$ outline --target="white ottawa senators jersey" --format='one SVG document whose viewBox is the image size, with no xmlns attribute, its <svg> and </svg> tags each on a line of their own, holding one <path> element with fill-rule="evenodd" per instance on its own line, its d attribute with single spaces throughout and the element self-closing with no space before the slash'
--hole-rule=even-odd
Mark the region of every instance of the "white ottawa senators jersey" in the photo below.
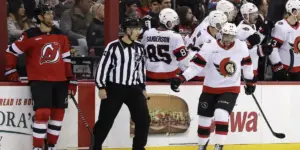
<svg viewBox="0 0 300 150">
<path fill-rule="evenodd" d="M 237 38 L 242 41 L 247 41 L 247 38 L 256 32 L 256 27 L 254 23 L 253 26 L 251 26 L 249 25 L 244 23 L 244 21 L 241 21 L 237 28 Z M 251 57 L 253 65 L 254 73 L 256 76 L 257 74 L 257 73 L 259 57 L 258 53 L 259 49 L 258 45 L 256 45 L 251 48 L 249 48 L 250 57 Z"/>
<path fill-rule="evenodd" d="M 300 72 L 300 28 L 299 28 L 295 31 L 290 33 L 288 38 L 288 42 L 290 46 L 290 50 L 294 51 L 293 52 L 293 56 L 294 58 L 293 62 L 292 62 L 291 62 L 290 57 L 285 57 L 287 58 L 282 57 L 281 60 L 284 65 L 285 68 L 288 69 L 291 63 L 294 63 L 293 64 L 293 68 L 291 68 L 290 72 Z"/>
<path fill-rule="evenodd" d="M 184 42 L 181 35 L 170 30 L 166 30 L 162 31 L 153 28 L 146 31 L 143 36 L 142 42 L 144 45 L 147 52 L 147 56 L 148 56 L 146 68 L 147 72 L 146 74 L 148 78 L 155 79 L 168 79 L 171 77 L 176 76 L 176 74 L 180 72 L 180 68 L 187 68 L 188 64 L 187 56 L 189 52 L 185 48 Z"/>
<path fill-rule="evenodd" d="M 214 94 L 221 94 L 226 92 L 239 93 L 240 91 L 241 69 L 243 69 L 243 74 L 245 79 L 252 80 L 254 76 L 252 64 L 248 49 L 246 43 L 237 39 L 232 45 L 230 49 L 225 50 L 218 40 L 212 41 L 203 45 L 200 52 L 198 52 L 192 60 L 192 62 L 188 69 L 182 74 L 188 82 L 189 80 L 199 73 L 205 70 L 205 77 L 204 81 L 203 92 Z"/>
<path fill-rule="evenodd" d="M 292 40 L 296 39 L 298 33 L 299 35 L 299 29 L 300 23 L 298 22 L 295 26 L 291 26 L 285 19 L 280 21 L 279 21 L 276 23 L 271 35 L 273 40 L 272 43 L 275 48 L 274 48 L 272 53 L 269 57 L 273 65 L 275 65 L 281 62 L 287 70 L 289 68 L 290 64 L 290 52 L 291 47 L 289 43 L 289 39 L 290 40 L 294 41 Z M 298 54 L 295 54 L 295 62 L 297 61 L 296 58 Z M 296 68 L 292 68 L 291 72 L 295 71 Z M 300 66 L 295 64 L 294 67 L 298 66 Z M 293 43 L 295 42 L 290 42 Z"/>
<path fill-rule="evenodd" d="M 213 40 L 215 40 L 215 38 L 209 33 L 209 29 L 208 28 L 210 27 L 207 27 L 198 32 L 199 35 L 195 42 L 194 49 L 192 50 L 193 49 L 188 49 L 189 51 L 189 60 L 191 60 L 194 56 L 196 54 L 200 51 L 203 44 L 207 42 L 209 42 Z M 198 76 L 193 79 L 195 80 L 203 80 L 204 78 L 205 73 L 203 72 L 201 72 L 201 73 L 197 75 Z"/>
<path fill-rule="evenodd" d="M 185 41 L 187 41 L 186 44 L 187 49 L 193 48 L 195 45 L 195 43 L 197 39 L 201 35 L 201 31 L 204 29 L 206 29 L 209 25 L 209 21 L 207 16 L 195 29 L 193 33 L 188 40 Z"/>
</svg>

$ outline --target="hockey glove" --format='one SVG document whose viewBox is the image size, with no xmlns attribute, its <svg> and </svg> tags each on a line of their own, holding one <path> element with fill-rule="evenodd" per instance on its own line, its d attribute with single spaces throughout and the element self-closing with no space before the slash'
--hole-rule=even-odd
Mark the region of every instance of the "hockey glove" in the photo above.
<svg viewBox="0 0 300 150">
<path fill-rule="evenodd" d="M 5 73 L 5 74 L 7 77 L 8 81 L 11 81 L 16 82 L 20 81 L 20 77 L 16 69 L 8 69 Z"/>
<path fill-rule="evenodd" d="M 286 70 L 284 68 L 282 63 L 280 62 L 274 65 L 273 66 L 272 71 L 273 69 L 273 80 L 276 81 L 287 81 L 288 79 L 288 74 Z"/>
<path fill-rule="evenodd" d="M 76 95 L 77 89 L 77 80 L 75 78 L 71 78 L 69 81 L 68 89 L 68 93 L 72 95 Z"/>
<path fill-rule="evenodd" d="M 272 45 L 268 44 L 263 44 L 259 46 L 258 51 L 258 55 L 261 57 L 268 56 L 272 53 L 273 49 Z"/>
<path fill-rule="evenodd" d="M 271 21 L 266 21 L 260 26 L 259 31 L 259 32 L 265 35 L 266 36 L 270 34 L 271 34 L 272 29 L 275 27 L 274 23 Z"/>
<path fill-rule="evenodd" d="M 247 38 L 248 48 L 251 48 L 256 45 L 260 43 L 260 36 L 256 33 L 255 33 L 251 35 Z"/>
<path fill-rule="evenodd" d="M 171 89 L 175 92 L 179 92 L 179 88 L 178 90 L 179 87 L 185 80 L 184 76 L 180 75 L 178 76 L 177 76 L 173 78 L 170 79 L 171 85 Z"/>
<path fill-rule="evenodd" d="M 245 91 L 246 95 L 250 95 L 254 93 L 256 88 L 256 84 L 257 80 L 255 76 L 252 80 L 245 79 L 246 84 L 245 89 Z"/>
</svg>

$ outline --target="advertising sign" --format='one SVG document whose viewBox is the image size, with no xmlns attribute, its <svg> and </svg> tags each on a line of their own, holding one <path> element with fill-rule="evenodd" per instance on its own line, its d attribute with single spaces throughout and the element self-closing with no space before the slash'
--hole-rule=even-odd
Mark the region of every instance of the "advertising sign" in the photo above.
<svg viewBox="0 0 300 150">
<path fill-rule="evenodd" d="M 33 104 L 29 90 L 29 88 L 25 88 L 21 86 L 10 87 L 0 86 L 1 95 L 0 96 L 0 150 L 13 150 L 32 149 L 32 131 L 31 126 L 34 116 L 34 112 L 32 108 Z"/>
</svg>

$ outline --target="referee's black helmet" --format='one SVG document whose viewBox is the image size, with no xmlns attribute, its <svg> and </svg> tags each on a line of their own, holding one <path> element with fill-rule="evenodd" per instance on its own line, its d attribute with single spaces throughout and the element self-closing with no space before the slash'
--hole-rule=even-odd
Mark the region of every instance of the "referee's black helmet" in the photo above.
<svg viewBox="0 0 300 150">
<path fill-rule="evenodd" d="M 140 20 L 135 18 L 126 18 L 123 23 L 122 26 L 123 31 L 126 31 L 126 28 L 141 28 L 142 26 L 142 24 Z"/>
</svg>

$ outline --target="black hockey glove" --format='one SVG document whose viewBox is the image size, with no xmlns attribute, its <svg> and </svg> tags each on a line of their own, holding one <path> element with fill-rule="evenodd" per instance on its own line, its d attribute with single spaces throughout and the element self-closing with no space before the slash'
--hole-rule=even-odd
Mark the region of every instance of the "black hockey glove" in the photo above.
<svg viewBox="0 0 300 150">
<path fill-rule="evenodd" d="M 180 75 L 178 76 L 177 76 L 173 78 L 170 79 L 170 83 L 171 89 L 175 92 L 179 92 L 179 88 L 178 90 L 179 87 L 185 80 L 184 76 Z"/>
<path fill-rule="evenodd" d="M 250 95 L 254 93 L 256 88 L 256 84 L 257 80 L 255 76 L 252 80 L 245 79 L 246 85 L 244 88 L 245 88 L 245 91 L 246 95 Z"/>
<path fill-rule="evenodd" d="M 260 26 L 259 31 L 259 32 L 265 35 L 266 36 L 270 34 L 271 34 L 271 32 L 274 27 L 274 23 L 271 21 L 266 21 Z"/>
<path fill-rule="evenodd" d="M 248 46 L 250 48 L 251 48 L 256 45 L 260 43 L 260 36 L 256 33 L 255 33 L 251 35 L 247 38 Z"/>
<path fill-rule="evenodd" d="M 256 88 L 256 85 L 249 85 L 245 86 L 245 91 L 246 95 L 250 95 L 254 93 Z"/>
<path fill-rule="evenodd" d="M 274 65 L 273 66 L 272 71 L 273 69 L 273 80 L 276 81 L 287 81 L 288 79 L 288 75 L 287 71 L 283 68 L 283 64 L 280 62 Z"/>
<path fill-rule="evenodd" d="M 261 46 L 260 44 L 258 51 L 258 55 L 261 57 L 268 56 L 272 53 L 273 49 L 273 46 L 269 44 L 262 44 Z"/>
</svg>

